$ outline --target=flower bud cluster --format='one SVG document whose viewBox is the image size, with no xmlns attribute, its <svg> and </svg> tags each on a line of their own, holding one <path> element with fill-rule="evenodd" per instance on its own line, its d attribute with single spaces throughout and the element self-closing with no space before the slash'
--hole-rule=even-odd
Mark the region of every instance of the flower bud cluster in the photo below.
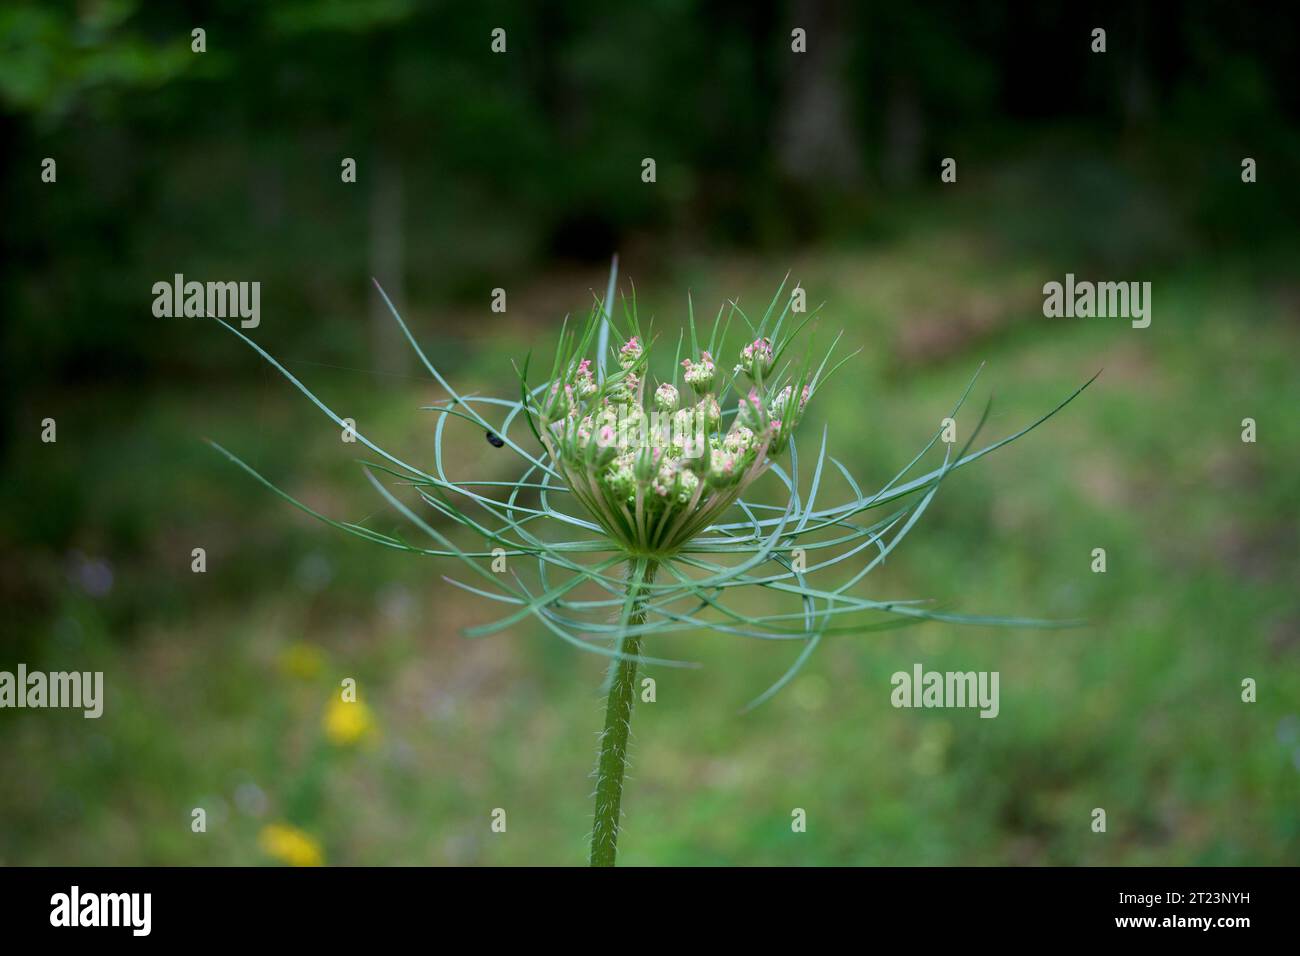
<svg viewBox="0 0 1300 956">
<path fill-rule="evenodd" d="M 618 350 L 619 371 L 602 386 L 595 379 L 589 359 L 580 360 L 563 379 L 552 384 L 539 408 L 551 444 L 569 479 L 616 510 L 626 506 L 631 514 L 658 514 L 699 508 L 716 493 L 733 495 L 761 472 L 772 456 L 782 451 L 811 394 L 805 385 L 796 402 L 792 385 L 773 391 L 764 384 L 774 362 L 771 341 L 761 337 L 741 348 L 736 371 L 751 382 L 726 430 L 716 392 L 717 368 L 709 351 L 681 362 L 687 393 L 667 381 L 654 389 L 644 407 L 647 350 L 635 335 Z"/>
</svg>

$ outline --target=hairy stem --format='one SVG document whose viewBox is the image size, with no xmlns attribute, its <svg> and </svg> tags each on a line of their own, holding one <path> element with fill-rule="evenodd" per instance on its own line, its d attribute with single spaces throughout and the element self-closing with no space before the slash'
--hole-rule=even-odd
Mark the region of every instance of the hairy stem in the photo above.
<svg viewBox="0 0 1300 956">
<path fill-rule="evenodd" d="M 636 677 L 642 634 L 624 635 L 621 649 L 626 658 L 612 661 L 604 727 L 598 764 L 594 822 L 592 836 L 590 862 L 592 866 L 615 866 L 630 723 L 635 696 Z M 653 581 L 657 564 L 650 560 L 639 579 L 634 570 L 629 573 L 628 585 L 632 608 L 628 621 L 628 628 L 636 628 L 645 622 L 647 595 L 645 587 Z"/>
</svg>

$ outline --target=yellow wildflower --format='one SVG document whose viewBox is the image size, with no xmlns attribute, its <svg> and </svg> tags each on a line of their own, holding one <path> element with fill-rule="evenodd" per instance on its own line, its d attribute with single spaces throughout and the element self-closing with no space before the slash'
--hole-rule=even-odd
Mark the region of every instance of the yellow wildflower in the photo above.
<svg viewBox="0 0 1300 956">
<path fill-rule="evenodd" d="M 285 864 L 304 867 L 320 866 L 324 863 L 322 847 L 314 838 L 299 828 L 286 824 L 269 824 L 264 826 L 259 835 L 259 845 L 265 853 Z"/>
<path fill-rule="evenodd" d="M 324 730 L 330 742 L 339 746 L 347 746 L 355 744 L 373 734 L 377 729 L 374 717 L 370 709 L 360 700 L 349 702 L 342 699 L 340 695 L 335 695 L 328 706 L 323 719 Z"/>
</svg>

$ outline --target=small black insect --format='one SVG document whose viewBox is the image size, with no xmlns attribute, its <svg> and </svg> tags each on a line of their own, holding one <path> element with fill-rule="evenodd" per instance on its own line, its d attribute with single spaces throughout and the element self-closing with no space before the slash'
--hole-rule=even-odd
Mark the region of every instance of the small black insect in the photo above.
<svg viewBox="0 0 1300 956">
<path fill-rule="evenodd" d="M 485 434 L 486 439 L 493 447 L 498 448 L 504 447 L 505 442 L 492 431 L 487 431 Z"/>
</svg>

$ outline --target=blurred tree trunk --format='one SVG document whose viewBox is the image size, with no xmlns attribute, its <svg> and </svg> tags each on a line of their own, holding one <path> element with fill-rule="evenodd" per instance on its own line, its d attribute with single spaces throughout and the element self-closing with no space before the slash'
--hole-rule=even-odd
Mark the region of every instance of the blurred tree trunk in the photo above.
<svg viewBox="0 0 1300 956">
<path fill-rule="evenodd" d="M 885 131 L 882 170 L 884 180 L 888 185 L 896 187 L 907 186 L 915 182 L 921 170 L 925 133 L 924 115 L 915 86 L 907 77 L 895 81 L 891 87 L 885 117 Z"/>
<path fill-rule="evenodd" d="M 789 65 L 784 76 L 782 103 L 777 122 L 777 160 L 786 176 L 801 186 L 835 185 L 844 188 L 855 186 L 860 181 L 860 152 L 850 113 L 851 100 L 844 81 L 844 39 L 848 30 L 843 3 L 838 0 L 795 0 L 791 7 L 789 25 L 807 30 L 807 53 L 789 52 L 790 37 L 788 31 L 784 37 Z"/>
</svg>

